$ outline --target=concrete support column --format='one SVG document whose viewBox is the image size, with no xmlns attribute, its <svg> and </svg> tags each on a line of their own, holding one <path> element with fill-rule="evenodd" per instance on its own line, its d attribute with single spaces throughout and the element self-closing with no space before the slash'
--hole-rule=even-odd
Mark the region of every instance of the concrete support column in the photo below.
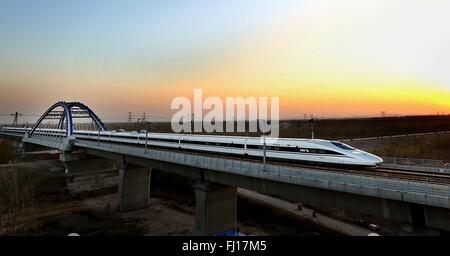
<svg viewBox="0 0 450 256">
<path fill-rule="evenodd" d="M 195 231 L 195 235 L 212 235 L 224 232 L 232 231 L 236 231 L 237 227 L 236 214 L 236 197 L 237 191 L 236 187 L 232 187 L 208 182 L 200 182 L 194 185 L 196 200 L 196 208 Z"/>
<path fill-rule="evenodd" d="M 149 202 L 150 185 L 151 175 L 151 169 L 149 168 L 133 166 L 128 164 L 120 166 L 119 171 L 118 194 L 118 205 L 120 211 L 128 211 L 137 209 L 142 208 L 147 206 Z"/>
</svg>

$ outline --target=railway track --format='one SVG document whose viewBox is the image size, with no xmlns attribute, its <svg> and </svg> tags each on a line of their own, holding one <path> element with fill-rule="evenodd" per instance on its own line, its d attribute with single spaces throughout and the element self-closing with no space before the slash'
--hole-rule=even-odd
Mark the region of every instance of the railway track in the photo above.
<svg viewBox="0 0 450 256">
<path fill-rule="evenodd" d="M 306 169 L 312 169 L 312 168 L 321 170 L 342 173 L 348 173 L 367 176 L 372 176 L 385 178 L 390 179 L 397 179 L 402 180 L 436 184 L 441 185 L 450 185 L 450 175 L 448 174 L 426 173 L 418 171 L 408 171 L 380 168 L 362 168 L 356 169 L 341 167 L 330 167 L 326 166 L 288 163 L 275 161 L 267 161 L 268 164 L 274 164 L 295 167 L 302 167 Z M 250 161 L 260 162 L 262 161 L 252 160 Z"/>
<path fill-rule="evenodd" d="M 360 175 L 362 174 L 366 176 L 374 176 L 386 178 L 393 178 L 403 180 L 420 182 L 437 184 L 442 185 L 450 185 L 450 175 L 418 172 L 410 171 L 402 171 L 390 169 L 382 169 L 376 168 L 372 170 L 364 170 L 366 169 L 358 170 L 345 170 L 345 172 L 356 173 Z"/>
<path fill-rule="evenodd" d="M 367 176 L 373 176 L 387 178 L 393 178 L 403 180 L 421 182 L 438 184 L 443 185 L 450 185 L 450 174 L 425 172 L 419 171 L 390 169 L 384 168 L 360 168 L 356 169 L 347 167 L 339 166 L 332 166 L 334 167 L 327 166 L 313 165 L 297 163 L 287 163 L 276 161 L 268 161 L 267 163 L 271 163 L 275 164 L 295 167 L 312 168 L 327 171 L 337 172 L 344 173 L 349 173 Z"/>
</svg>

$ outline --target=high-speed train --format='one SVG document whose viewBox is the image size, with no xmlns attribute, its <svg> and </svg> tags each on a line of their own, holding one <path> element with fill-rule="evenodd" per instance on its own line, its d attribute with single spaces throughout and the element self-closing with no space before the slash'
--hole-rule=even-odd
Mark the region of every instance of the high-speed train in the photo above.
<svg viewBox="0 0 450 256">
<path fill-rule="evenodd" d="M 253 157 L 262 158 L 264 154 L 264 140 L 259 137 L 227 136 L 162 133 L 152 133 L 122 132 L 106 131 L 102 132 L 88 131 L 75 131 L 76 138 L 83 139 L 109 141 L 118 143 L 137 144 L 143 145 L 147 143 L 150 146 L 172 148 L 176 148 L 213 154 L 228 155 L 240 155 L 246 157 Z M 336 141 L 316 139 L 279 138 L 275 140 L 267 139 L 265 146 L 265 152 L 267 160 L 291 162 L 316 163 L 330 165 L 339 165 L 356 166 L 375 167 L 383 162 L 381 158 L 377 156 L 352 147 L 346 144 Z"/>
<path fill-rule="evenodd" d="M 174 148 L 192 151 L 212 154 L 241 156 L 245 157 L 262 158 L 264 154 L 264 140 L 259 137 L 227 136 L 182 134 L 168 133 L 127 132 L 105 131 L 80 131 L 74 130 L 74 136 L 78 139 L 100 141 L 116 143 L 122 143 L 130 145 L 143 145 L 147 144 L 149 147 L 170 148 Z M 288 162 L 296 162 L 332 165 L 353 166 L 376 167 L 384 161 L 377 156 L 352 147 L 341 142 L 317 139 L 279 138 L 275 140 L 268 139 L 265 144 L 265 149 L 266 159 L 275 161 Z M 38 134 L 41 132 L 53 134 L 53 136 L 59 136 L 66 131 L 57 129 L 37 129 Z M 2 131 L 17 132 L 25 133 L 31 129 L 17 128 L 3 128 Z"/>
</svg>

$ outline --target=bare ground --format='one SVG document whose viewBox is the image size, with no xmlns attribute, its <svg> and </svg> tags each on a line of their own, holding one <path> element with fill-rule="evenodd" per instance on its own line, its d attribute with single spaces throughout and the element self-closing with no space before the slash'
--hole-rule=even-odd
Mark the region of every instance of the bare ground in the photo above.
<svg viewBox="0 0 450 256">
<path fill-rule="evenodd" d="M 122 213 L 117 212 L 116 198 L 117 194 L 109 194 L 91 198 L 61 202 L 53 202 L 43 203 L 27 212 L 27 216 L 21 218 L 17 221 L 18 235 L 51 235 L 64 236 L 70 233 L 77 233 L 83 236 L 96 235 L 148 235 L 153 236 L 190 235 L 194 235 L 195 208 L 191 206 L 181 205 L 175 202 L 159 198 L 152 198 L 148 207 L 138 210 Z M 268 235 L 268 233 L 253 227 L 240 224 L 241 232 L 254 235 Z"/>
</svg>

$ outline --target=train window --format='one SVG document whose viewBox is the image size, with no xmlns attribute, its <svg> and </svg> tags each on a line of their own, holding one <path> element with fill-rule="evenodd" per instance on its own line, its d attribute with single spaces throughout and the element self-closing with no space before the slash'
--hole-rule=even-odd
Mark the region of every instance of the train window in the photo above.
<svg viewBox="0 0 450 256">
<path fill-rule="evenodd" d="M 342 143 L 338 142 L 330 142 L 335 146 L 345 150 L 354 150 L 354 148 Z"/>
<path fill-rule="evenodd" d="M 229 147 L 240 148 L 244 148 L 244 144 L 225 143 L 216 142 L 198 141 L 182 141 L 182 143 L 192 144 L 205 145 L 211 145 L 220 146 Z"/>
</svg>

